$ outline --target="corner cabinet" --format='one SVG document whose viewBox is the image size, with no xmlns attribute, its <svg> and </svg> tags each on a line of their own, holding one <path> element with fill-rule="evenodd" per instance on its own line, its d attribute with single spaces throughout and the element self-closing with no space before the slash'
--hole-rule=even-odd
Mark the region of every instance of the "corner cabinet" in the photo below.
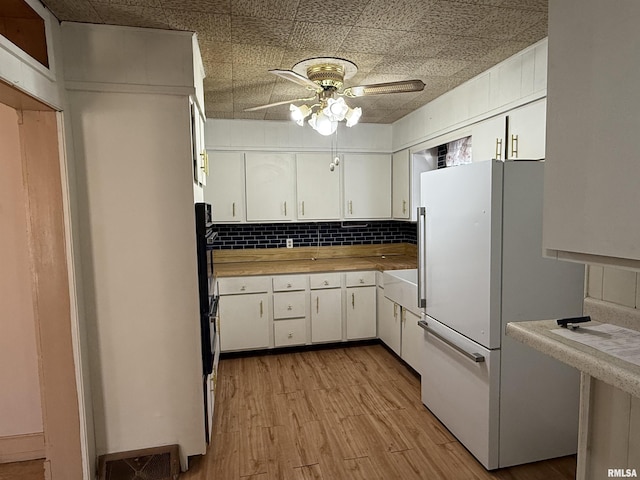
<svg viewBox="0 0 640 480">
<path fill-rule="evenodd" d="M 431 155 L 429 151 L 421 151 L 411 152 L 409 148 L 395 153 L 392 157 L 392 201 L 393 219 L 417 221 L 417 215 L 416 207 L 420 205 L 420 174 L 437 168 L 437 158 Z"/>
<path fill-rule="evenodd" d="M 271 153 L 249 152 L 245 154 L 246 188 L 246 211 L 247 221 L 290 221 L 296 219 L 295 170 L 295 155 L 287 153 Z"/>
<path fill-rule="evenodd" d="M 245 175 L 244 152 L 208 152 L 209 165 L 211 174 L 208 183 L 204 189 L 205 201 L 212 205 L 212 211 L 213 221 L 220 222 L 239 222 L 245 220 L 245 209 L 244 205 L 245 191 Z"/>
<path fill-rule="evenodd" d="M 391 156 L 387 154 L 344 154 L 342 165 L 344 178 L 344 219 L 386 219 L 391 218 L 391 189 L 392 185 L 391 174 Z"/>
<path fill-rule="evenodd" d="M 219 306 L 221 351 L 251 350 L 268 348 L 270 344 L 270 314 L 271 308 L 270 277 L 231 277 L 218 280 L 220 297 Z"/>
</svg>

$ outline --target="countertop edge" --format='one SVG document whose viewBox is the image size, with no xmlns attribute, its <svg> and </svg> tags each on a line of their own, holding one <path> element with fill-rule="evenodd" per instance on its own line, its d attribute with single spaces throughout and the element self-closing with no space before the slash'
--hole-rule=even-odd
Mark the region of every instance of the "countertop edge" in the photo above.
<svg viewBox="0 0 640 480">
<path fill-rule="evenodd" d="M 586 373 L 595 378 L 611 385 L 639 398 L 640 396 L 640 369 L 628 362 L 623 361 L 598 350 L 567 339 L 554 339 L 549 331 L 558 328 L 554 320 L 539 320 L 541 321 L 511 322 L 506 325 L 505 334 L 510 337 L 581 371 Z M 548 335 L 541 332 L 549 332 Z"/>
</svg>

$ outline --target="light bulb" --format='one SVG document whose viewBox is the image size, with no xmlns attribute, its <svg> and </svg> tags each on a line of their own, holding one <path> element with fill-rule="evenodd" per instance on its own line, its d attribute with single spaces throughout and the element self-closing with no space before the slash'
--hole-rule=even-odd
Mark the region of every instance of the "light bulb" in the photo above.
<svg viewBox="0 0 640 480">
<path fill-rule="evenodd" d="M 341 97 L 336 100 L 332 98 L 328 99 L 327 105 L 322 111 L 333 121 L 342 121 L 349 110 L 349 108 L 342 97 Z"/>
<path fill-rule="evenodd" d="M 337 127 L 337 121 L 333 121 L 322 112 L 321 110 L 318 114 L 314 113 L 309 121 L 309 125 L 322 135 L 326 136 L 330 135 L 336 131 Z"/>
<path fill-rule="evenodd" d="M 347 127 L 351 127 L 357 124 L 362 114 L 362 111 L 360 107 L 355 107 L 357 108 L 351 109 L 347 112 L 345 117 L 347 121 L 346 120 L 346 125 Z"/>
<path fill-rule="evenodd" d="M 293 104 L 290 104 L 291 117 L 299 126 L 303 126 L 304 120 L 311 112 L 311 108 L 306 105 L 297 106 Z"/>
</svg>

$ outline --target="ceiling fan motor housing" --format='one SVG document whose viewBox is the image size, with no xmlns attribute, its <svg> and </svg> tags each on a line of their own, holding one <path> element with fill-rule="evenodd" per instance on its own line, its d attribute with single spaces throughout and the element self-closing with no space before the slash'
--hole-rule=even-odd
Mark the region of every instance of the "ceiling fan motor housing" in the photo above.
<svg viewBox="0 0 640 480">
<path fill-rule="evenodd" d="M 309 66 L 307 70 L 307 78 L 318 84 L 325 90 L 337 90 L 341 88 L 343 84 L 345 72 L 343 66 L 336 64 L 323 63 Z"/>
</svg>

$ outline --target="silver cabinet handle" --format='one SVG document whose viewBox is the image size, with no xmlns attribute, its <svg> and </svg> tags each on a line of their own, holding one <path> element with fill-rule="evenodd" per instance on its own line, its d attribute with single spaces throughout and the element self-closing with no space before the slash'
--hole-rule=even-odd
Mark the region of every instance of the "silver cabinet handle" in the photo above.
<svg viewBox="0 0 640 480">
<path fill-rule="evenodd" d="M 496 156 L 496 160 L 501 160 L 502 154 L 502 139 L 500 138 L 496 138 L 496 152 L 495 150 Z"/>
<path fill-rule="evenodd" d="M 261 299 L 260 304 L 260 317 L 264 316 L 263 315 L 263 302 Z"/>
<path fill-rule="evenodd" d="M 316 310 L 318 314 L 319 312 L 319 296 L 317 296 L 316 299 Z"/>
<path fill-rule="evenodd" d="M 512 135 L 511 138 L 511 157 L 513 158 L 517 158 L 518 156 L 518 135 Z"/>
<path fill-rule="evenodd" d="M 301 211 L 302 216 L 306 215 L 305 214 L 305 204 L 303 200 L 301 206 L 302 213 Z"/>
<path fill-rule="evenodd" d="M 284 205 L 284 215 L 286 218 L 287 214 L 287 204 L 285 200 Z"/>
<path fill-rule="evenodd" d="M 418 252 L 418 274 L 417 297 L 418 307 L 422 308 L 426 308 L 426 224 L 426 207 L 422 206 L 417 208 L 417 230 Z"/>
<path fill-rule="evenodd" d="M 405 214 L 406 212 L 406 208 L 407 202 L 408 201 L 404 200 L 402 202 L 402 213 Z"/>
<path fill-rule="evenodd" d="M 352 203 L 351 199 L 348 203 L 349 203 L 349 214 L 353 214 Z"/>
<path fill-rule="evenodd" d="M 352 293 L 352 308 L 355 308 L 355 293 Z"/>
<path fill-rule="evenodd" d="M 476 363 L 480 363 L 485 362 L 485 358 L 482 354 L 474 352 L 468 352 L 465 348 L 442 336 L 430 328 L 427 322 L 423 320 L 417 322 L 419 326 L 429 333 L 464 355 Z"/>
<path fill-rule="evenodd" d="M 232 216 L 235 217 L 236 215 L 236 205 L 234 201 L 232 204 Z"/>
</svg>

